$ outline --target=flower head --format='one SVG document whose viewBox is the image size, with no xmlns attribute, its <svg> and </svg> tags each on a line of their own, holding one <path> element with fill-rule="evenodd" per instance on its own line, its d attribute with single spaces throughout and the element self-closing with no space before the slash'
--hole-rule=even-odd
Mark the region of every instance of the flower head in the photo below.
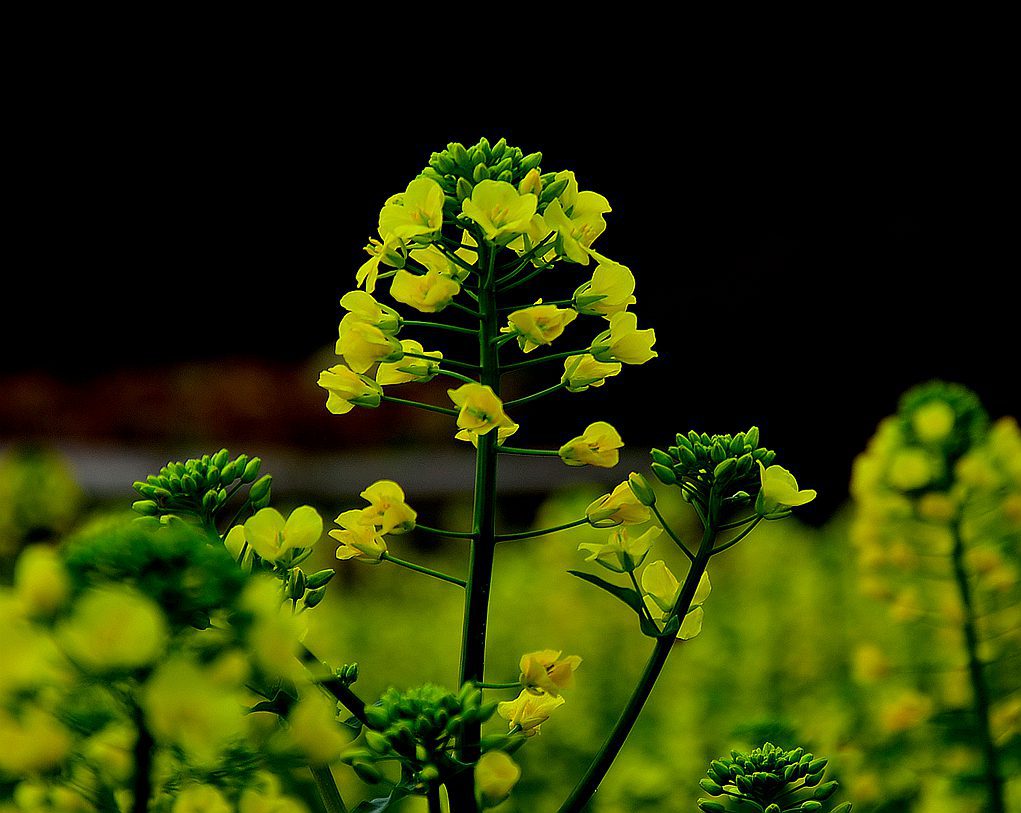
<svg viewBox="0 0 1021 813">
<path fill-rule="evenodd" d="M 244 523 L 244 538 L 252 549 L 263 559 L 270 562 L 281 561 L 290 551 L 312 548 L 321 537 L 323 526 L 322 519 L 316 510 L 309 506 L 302 506 L 293 510 L 285 522 L 283 517 L 276 509 L 269 507 L 261 509 Z"/>
<path fill-rule="evenodd" d="M 573 171 L 566 170 L 556 174 L 555 182 L 563 180 L 568 183 L 559 197 L 550 203 L 543 214 L 548 225 L 557 232 L 557 243 L 561 254 L 570 261 L 584 265 L 589 263 L 589 248 L 595 240 L 607 228 L 603 214 L 612 211 L 607 199 L 598 193 L 587 191 L 580 192 Z"/>
<path fill-rule="evenodd" d="M 520 682 L 525 689 L 534 693 L 544 692 L 556 697 L 563 688 L 571 688 L 574 680 L 573 674 L 583 661 L 577 656 L 561 657 L 562 652 L 553 650 L 543 650 L 524 654 L 520 660 Z"/>
<path fill-rule="evenodd" d="M 608 528 L 623 524 L 628 525 L 640 524 L 649 521 L 651 517 L 651 510 L 639 501 L 627 481 L 619 484 L 611 493 L 603 495 L 591 503 L 586 510 L 586 515 L 590 524 L 595 527 Z"/>
<path fill-rule="evenodd" d="M 346 414 L 355 406 L 378 407 L 382 394 L 381 387 L 373 380 L 363 375 L 359 375 L 343 364 L 338 364 L 320 373 L 318 385 L 328 391 L 327 409 L 334 414 Z"/>
<path fill-rule="evenodd" d="M 397 362 L 381 363 L 376 370 L 376 383 L 382 386 L 386 386 L 412 382 L 426 382 L 431 380 L 439 373 L 440 363 L 443 357 L 440 351 L 425 351 L 420 342 L 412 339 L 402 339 L 400 343 L 404 357 Z M 434 361 L 407 355 L 428 356 Z"/>
<path fill-rule="evenodd" d="M 586 390 L 590 387 L 600 387 L 605 383 L 605 379 L 617 375 L 621 371 L 622 365 L 617 362 L 599 362 L 589 353 L 568 357 L 564 363 L 565 371 L 561 380 L 569 392 L 581 392 Z"/>
<path fill-rule="evenodd" d="M 562 695 L 541 694 L 537 695 L 524 688 L 516 699 L 499 703 L 497 710 L 500 716 L 507 720 L 511 729 L 518 727 L 525 736 L 533 736 L 540 733 L 540 727 L 550 716 L 555 709 L 564 704 L 565 700 Z"/>
<path fill-rule="evenodd" d="M 340 305 L 348 311 L 351 316 L 379 328 L 386 335 L 395 335 L 400 327 L 401 317 L 394 309 L 377 301 L 369 292 L 356 289 L 345 294 L 340 300 Z"/>
<path fill-rule="evenodd" d="M 403 533 L 414 529 L 417 513 L 406 503 L 404 492 L 396 482 L 381 479 L 368 487 L 359 495 L 370 503 L 369 507 L 361 510 L 361 521 L 370 523 L 378 527 L 380 534 Z"/>
<path fill-rule="evenodd" d="M 504 751 L 492 750 L 482 755 L 475 767 L 475 779 L 476 789 L 481 796 L 485 806 L 495 806 L 507 798 L 521 776 L 521 769 Z"/>
<path fill-rule="evenodd" d="M 362 264 L 356 273 L 356 283 L 359 287 L 364 286 L 366 292 L 370 294 L 374 292 L 380 265 L 384 263 L 390 266 L 395 267 L 402 265 L 403 261 L 397 249 L 403 245 L 403 241 L 392 235 L 382 236 L 382 241 L 372 238 L 364 248 L 369 255 L 369 259 Z"/>
<path fill-rule="evenodd" d="M 457 280 L 440 272 L 431 270 L 424 274 L 414 274 L 403 269 L 397 271 L 390 288 L 390 294 L 397 301 L 408 305 L 422 312 L 431 313 L 442 311 L 460 291 L 460 286 Z"/>
<path fill-rule="evenodd" d="M 448 390 L 449 398 L 461 409 L 456 422 L 459 428 L 473 433 L 477 436 L 486 434 L 497 427 L 517 427 L 504 411 L 502 402 L 489 385 L 474 383 L 467 383 L 456 389 Z"/>
<path fill-rule="evenodd" d="M 541 305 L 541 299 L 532 306 L 512 312 L 508 318 L 508 326 L 502 328 L 501 332 L 516 335 L 519 346 L 526 354 L 538 347 L 551 344 L 578 315 L 576 311 L 569 309 L 562 309 L 552 305 Z"/>
<path fill-rule="evenodd" d="M 497 428 L 497 446 L 504 444 L 507 438 L 513 435 L 519 430 L 520 426 L 514 422 L 509 425 L 504 425 Z M 474 447 L 478 448 L 478 443 L 479 433 L 473 430 L 467 429 L 462 429 L 455 434 L 455 439 L 465 441 L 471 442 Z"/>
<path fill-rule="evenodd" d="M 572 466 L 589 465 L 606 468 L 611 468 L 619 463 L 619 450 L 624 445 L 618 431 L 607 422 L 598 421 L 589 425 L 583 434 L 570 440 L 560 448 L 559 455 L 565 464 Z"/>
<path fill-rule="evenodd" d="M 70 617 L 58 627 L 57 638 L 72 660 L 89 671 L 98 672 L 109 670 L 132 669 L 153 663 L 162 652 L 168 637 L 168 625 L 162 610 L 151 598 L 130 587 L 112 584 L 101 589 L 90 590 L 77 600 Z"/>
<path fill-rule="evenodd" d="M 362 510 L 355 509 L 343 513 L 334 520 L 342 529 L 329 531 L 329 535 L 341 543 L 336 553 L 336 558 L 341 560 L 358 559 L 374 564 L 378 564 L 388 549 L 386 543 L 371 520 L 364 517 Z"/>
<path fill-rule="evenodd" d="M 339 325 L 339 337 L 336 343 L 336 354 L 343 356 L 348 366 L 356 373 L 364 373 L 374 364 L 381 362 L 391 362 L 399 360 L 402 352 L 399 340 L 364 319 L 358 313 L 349 313 L 344 316 Z"/>
<path fill-rule="evenodd" d="M 622 312 L 637 301 L 634 296 L 635 278 L 629 268 L 592 252 L 599 262 L 590 281 L 586 282 L 575 291 L 573 299 L 574 308 L 580 313 L 590 315 L 598 315 L 608 318 L 616 313 Z"/>
<path fill-rule="evenodd" d="M 463 213 L 482 227 L 487 240 L 498 245 L 505 245 L 519 235 L 527 231 L 531 220 L 536 211 L 538 200 L 534 194 L 529 193 L 521 194 L 509 182 L 486 179 L 475 185 L 470 198 L 466 198 L 461 205 Z"/>
<path fill-rule="evenodd" d="M 761 488 L 756 501 L 756 512 L 764 516 L 792 507 L 803 505 L 815 499 L 817 492 L 811 489 L 805 490 L 799 490 L 797 482 L 791 473 L 779 465 L 771 465 L 767 468 L 759 461 Z"/>
<path fill-rule="evenodd" d="M 633 313 L 624 310 L 610 316 L 610 328 L 597 336 L 593 340 L 590 351 L 596 360 L 603 362 L 619 362 L 636 365 L 645 363 L 659 354 L 651 349 L 656 340 L 654 329 L 638 330 L 637 325 L 637 316 Z"/>
<path fill-rule="evenodd" d="M 620 573 L 633 572 L 642 565 L 652 547 L 653 542 L 662 530 L 657 527 L 650 528 L 636 538 L 632 538 L 626 527 L 620 527 L 612 531 L 606 543 L 581 543 L 578 549 L 589 551 L 591 555 L 585 561 L 592 561 L 614 572 Z"/>
<path fill-rule="evenodd" d="M 451 259 L 433 244 L 411 251 L 410 257 L 429 271 L 461 283 L 469 274 L 468 270 Z M 454 254 L 470 265 L 475 263 L 477 258 L 475 253 L 461 247 Z M 474 240 L 468 232 L 464 232 L 462 236 L 462 243 L 476 245 Z"/>
<path fill-rule="evenodd" d="M 662 560 L 657 560 L 646 567 L 642 574 L 641 585 L 644 592 L 644 601 L 653 618 L 662 622 L 669 617 L 677 601 L 681 588 L 680 583 Z M 711 591 L 711 583 L 707 572 L 703 572 L 688 611 L 679 628 L 677 637 L 683 640 L 687 640 L 698 635 L 701 631 L 703 616 L 702 606 Z"/>
<path fill-rule="evenodd" d="M 416 239 L 428 243 L 442 227 L 444 193 L 439 184 L 428 178 L 420 177 L 410 182 L 405 192 L 393 196 L 387 200 L 379 216 L 379 229 L 381 234 L 391 236 L 404 240 Z"/>
</svg>

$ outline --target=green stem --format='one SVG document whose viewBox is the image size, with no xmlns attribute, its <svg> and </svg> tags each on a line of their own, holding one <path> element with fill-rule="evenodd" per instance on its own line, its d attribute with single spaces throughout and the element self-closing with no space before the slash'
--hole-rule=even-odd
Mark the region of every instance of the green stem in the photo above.
<svg viewBox="0 0 1021 813">
<path fill-rule="evenodd" d="M 559 531 L 568 529 L 589 523 L 587 517 L 567 523 L 545 529 L 504 534 L 498 534 L 495 541 L 500 542 L 528 539 L 546 535 Z"/>
<path fill-rule="evenodd" d="M 478 273 L 479 269 L 464 260 L 444 247 L 439 246 L 440 251 L 452 262 L 456 264 L 464 270 L 466 270 L 470 273 Z M 468 249 L 478 253 L 479 249 Z"/>
<path fill-rule="evenodd" d="M 480 369 L 475 364 L 447 358 L 437 359 L 434 357 L 421 354 L 411 353 L 405 352 L 403 356 L 407 357 L 421 359 L 448 365 L 474 371 Z"/>
<path fill-rule="evenodd" d="M 628 736 L 666 663 L 675 641 L 672 636 L 658 639 L 652 653 L 634 690 L 619 718 L 583 777 L 560 808 L 558 813 L 579 813 L 588 802 L 605 776 Z M 714 492 L 710 493 L 709 518 L 699 548 L 682 586 L 671 614 L 665 619 L 665 623 L 675 616 L 683 617 L 689 610 L 700 580 L 711 556 L 717 533 L 715 525 L 719 502 Z"/>
<path fill-rule="evenodd" d="M 572 356 L 586 354 L 591 349 L 587 347 L 582 349 L 573 350 L 526 360 L 502 366 L 502 371 L 510 371 L 534 365 L 545 362 L 564 359 Z"/>
<path fill-rule="evenodd" d="M 550 456 L 555 457 L 559 456 L 559 451 L 555 450 L 550 450 L 530 449 L 514 447 L 510 447 L 502 445 L 497 448 L 498 453 L 533 456 Z"/>
<path fill-rule="evenodd" d="M 752 532 L 762 519 L 761 516 L 752 523 L 752 524 L 733 539 L 726 543 L 713 549 L 713 554 L 718 554 L 736 545 Z"/>
<path fill-rule="evenodd" d="M 685 554 L 690 561 L 694 561 L 694 556 L 680 538 L 676 534 L 666 521 L 655 504 L 651 506 L 653 512 L 668 535 Z"/>
<path fill-rule="evenodd" d="M 442 329 L 453 332 L 472 335 L 477 335 L 477 331 L 474 329 L 441 323 L 428 321 L 410 320 L 401 319 L 401 326 L 424 327 Z"/>
<path fill-rule="evenodd" d="M 441 375 L 456 379 L 464 383 L 478 383 L 476 380 L 452 371 L 440 369 L 435 372 Z"/>
<path fill-rule="evenodd" d="M 132 781 L 133 797 L 132 813 L 144 813 L 149 810 L 149 802 L 152 795 L 152 774 L 155 743 L 146 725 L 144 715 L 140 707 L 135 706 L 133 714 L 137 735 L 133 748 L 134 768 Z"/>
<path fill-rule="evenodd" d="M 439 580 L 458 585 L 462 588 L 466 586 L 466 581 L 423 566 L 397 558 L 388 553 L 382 553 L 380 559 L 419 573 L 430 576 Z"/>
<path fill-rule="evenodd" d="M 513 289 L 530 281 L 553 266 L 545 264 L 538 267 L 530 273 L 502 287 L 502 291 L 508 291 Z"/>
<path fill-rule="evenodd" d="M 438 529 L 416 523 L 415 529 L 430 534 L 451 538 L 473 539 L 477 535 L 473 532 L 461 532 Z"/>
<path fill-rule="evenodd" d="M 427 411 L 435 412 L 456 417 L 459 414 L 457 410 L 424 403 L 412 400 L 383 395 L 380 399 L 383 401 L 411 406 Z"/>
<path fill-rule="evenodd" d="M 460 310 L 464 312 L 477 319 L 480 318 L 480 314 L 476 311 L 464 305 L 457 302 L 450 302 L 450 306 Z M 468 293 L 474 297 L 474 294 Z"/>
<path fill-rule="evenodd" d="M 365 714 L 365 703 L 343 682 L 336 677 L 318 682 L 319 686 L 332 695 L 356 718 L 363 723 L 367 722 Z M 321 670 L 332 673 L 331 669 L 325 664 L 308 648 L 302 645 L 301 660 L 305 665 L 314 664 Z"/>
<path fill-rule="evenodd" d="M 309 767 L 325 809 L 326 813 L 347 813 L 347 809 L 342 799 L 330 768 L 326 765 L 314 765 Z"/>
<path fill-rule="evenodd" d="M 980 644 L 977 630 L 975 610 L 971 589 L 964 563 L 965 550 L 959 522 L 953 525 L 954 544 L 952 554 L 953 569 L 964 613 L 963 629 L 967 653 L 969 675 L 973 693 L 978 729 L 977 733 L 980 743 L 983 759 L 983 770 L 988 793 L 989 813 L 1006 813 L 1003 777 L 999 770 L 997 749 L 992 734 L 990 722 L 990 696 L 978 650 Z"/>
<path fill-rule="evenodd" d="M 527 303 L 525 304 L 510 306 L 500 306 L 500 312 L 511 312 L 528 308 L 534 307 L 535 303 Z M 575 301 L 572 297 L 571 299 L 545 301 L 541 304 L 558 306 L 571 304 Z"/>
<path fill-rule="evenodd" d="M 628 575 L 635 591 L 640 597 L 644 595 L 643 591 L 640 586 L 633 570 L 628 572 Z M 646 618 L 655 626 L 655 622 L 643 600 L 641 607 L 641 615 Z"/>
<path fill-rule="evenodd" d="M 477 688 L 495 690 L 503 690 L 517 688 L 521 688 L 521 684 L 520 681 L 512 681 L 514 682 L 500 683 L 476 683 Z"/>
<path fill-rule="evenodd" d="M 568 386 L 567 383 L 563 381 L 555 385 L 527 396 L 505 402 L 504 407 L 509 408 L 521 405 L 555 392 Z"/>
</svg>

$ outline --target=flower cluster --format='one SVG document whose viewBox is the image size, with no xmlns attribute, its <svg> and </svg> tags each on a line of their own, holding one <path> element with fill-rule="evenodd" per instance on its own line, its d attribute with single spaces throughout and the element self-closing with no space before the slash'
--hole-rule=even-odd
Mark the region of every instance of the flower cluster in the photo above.
<svg viewBox="0 0 1021 813">
<path fill-rule="evenodd" d="M 389 549 L 383 535 L 392 533 L 397 534 L 408 532 L 415 527 L 417 514 L 406 502 L 404 492 L 398 484 L 392 481 L 384 480 L 373 483 L 359 495 L 370 504 L 364 508 L 349 510 L 339 515 L 335 521 L 340 526 L 340 530 L 331 530 L 328 534 L 340 543 L 335 556 L 341 560 L 355 559 L 377 565 L 386 555 Z"/>
</svg>

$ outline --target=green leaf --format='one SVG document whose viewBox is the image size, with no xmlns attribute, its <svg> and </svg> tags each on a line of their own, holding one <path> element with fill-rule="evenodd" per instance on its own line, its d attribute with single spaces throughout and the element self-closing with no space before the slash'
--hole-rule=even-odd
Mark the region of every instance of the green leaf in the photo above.
<svg viewBox="0 0 1021 813">
<path fill-rule="evenodd" d="M 361 802 L 351 813 L 384 813 L 393 809 L 392 806 L 409 796 L 412 795 L 412 791 L 406 786 L 398 784 L 392 790 L 389 796 Z"/>
<path fill-rule="evenodd" d="M 644 605 L 642 597 L 633 589 L 612 584 L 595 575 L 578 571 L 568 570 L 569 574 L 591 583 L 609 593 L 630 607 L 641 617 Z"/>
</svg>

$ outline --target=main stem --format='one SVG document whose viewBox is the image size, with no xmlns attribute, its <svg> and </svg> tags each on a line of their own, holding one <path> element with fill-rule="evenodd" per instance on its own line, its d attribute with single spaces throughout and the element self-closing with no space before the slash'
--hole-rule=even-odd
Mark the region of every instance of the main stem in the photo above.
<svg viewBox="0 0 1021 813">
<path fill-rule="evenodd" d="M 558 813 L 577 813 L 583 809 L 599 786 L 625 742 L 666 663 L 675 641 L 673 636 L 657 639 L 654 649 L 633 692 L 619 718 L 588 769 L 560 809 Z M 717 533 L 715 526 L 718 510 L 715 495 L 711 495 L 709 511 L 702 540 L 683 584 L 672 614 L 683 619 L 690 607 L 699 583 L 711 556 Z"/>
<path fill-rule="evenodd" d="M 473 525 L 474 537 L 471 542 L 463 626 L 459 683 L 483 682 L 488 609 L 496 540 L 496 501 L 497 431 L 493 430 L 479 437 L 474 492 Z M 500 373 L 498 351 L 492 341 L 499 333 L 494 274 L 496 247 L 488 247 L 487 272 L 479 288 L 479 312 L 480 384 L 489 385 L 498 396 Z M 473 771 L 465 770 L 460 782 L 448 786 L 452 810 L 456 813 L 475 810 Z M 481 722 L 465 724 L 459 744 L 459 758 L 462 763 L 472 764 L 480 757 Z"/>
<path fill-rule="evenodd" d="M 952 555 L 953 570 L 964 613 L 963 629 L 967 653 L 969 675 L 973 693 L 978 730 L 983 759 L 983 767 L 989 802 L 989 813 L 1006 813 L 1003 779 L 999 770 L 997 749 L 992 735 L 990 723 L 990 699 L 982 662 L 978 656 L 979 642 L 971 589 L 964 563 L 965 550 L 959 523 L 953 526 L 954 544 Z"/>
<path fill-rule="evenodd" d="M 328 765 L 311 765 L 310 769 L 314 782 L 327 813 L 349 813 L 342 799 L 331 771 Z"/>
<path fill-rule="evenodd" d="M 146 725 L 143 710 L 136 706 L 133 712 L 134 720 L 137 731 L 137 737 L 133 748 L 134 772 L 132 781 L 133 797 L 132 813 L 144 813 L 149 810 L 149 802 L 152 795 L 152 780 L 153 756 L 155 745 L 153 738 Z"/>
</svg>

